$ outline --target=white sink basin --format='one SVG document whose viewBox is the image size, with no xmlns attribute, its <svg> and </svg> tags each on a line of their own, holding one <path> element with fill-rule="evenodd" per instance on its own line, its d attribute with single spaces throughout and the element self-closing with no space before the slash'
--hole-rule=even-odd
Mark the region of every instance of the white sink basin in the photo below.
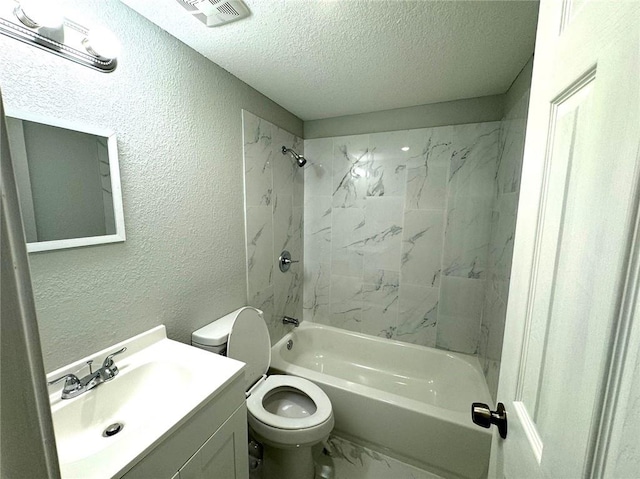
<svg viewBox="0 0 640 479">
<path fill-rule="evenodd" d="M 128 351 L 114 358 L 120 372 L 116 377 L 73 399 L 60 399 L 62 386 L 57 386 L 50 396 L 59 459 L 63 478 L 103 478 L 117 476 L 125 472 L 211 399 L 229 383 L 243 372 L 243 363 L 200 350 L 184 344 L 167 339 L 164 325 L 48 374 L 48 381 L 79 369 L 78 377 L 89 372 L 85 362 L 91 358 L 98 367 L 107 355 L 126 345 Z M 115 422 L 124 425 L 118 434 L 107 437 L 102 432 Z"/>
</svg>

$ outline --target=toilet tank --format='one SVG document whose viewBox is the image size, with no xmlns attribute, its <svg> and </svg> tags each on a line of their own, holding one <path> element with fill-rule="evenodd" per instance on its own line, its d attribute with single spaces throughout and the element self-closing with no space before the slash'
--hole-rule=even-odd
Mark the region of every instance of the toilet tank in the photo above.
<svg viewBox="0 0 640 479">
<path fill-rule="evenodd" d="M 225 355 L 227 347 L 227 340 L 234 321 L 239 311 L 234 311 L 206 325 L 192 333 L 191 344 L 196 347 L 218 354 Z"/>
</svg>

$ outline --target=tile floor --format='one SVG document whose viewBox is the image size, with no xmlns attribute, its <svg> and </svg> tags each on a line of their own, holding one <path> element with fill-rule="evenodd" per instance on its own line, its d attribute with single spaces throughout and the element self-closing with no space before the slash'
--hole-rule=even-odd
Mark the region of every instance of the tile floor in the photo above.
<svg viewBox="0 0 640 479">
<path fill-rule="evenodd" d="M 317 474 L 316 479 L 441 479 L 439 476 L 402 462 L 368 448 L 353 443 L 337 436 L 331 436 L 328 441 L 332 451 L 330 457 L 320 452 L 316 459 L 316 468 Z"/>
<path fill-rule="evenodd" d="M 328 441 L 331 448 L 331 455 L 324 454 L 320 445 L 315 452 L 316 472 L 316 479 L 443 479 L 439 476 L 423 470 L 390 457 L 337 436 L 331 436 Z M 250 474 L 250 479 L 261 479 L 260 470 L 253 469 Z"/>
</svg>

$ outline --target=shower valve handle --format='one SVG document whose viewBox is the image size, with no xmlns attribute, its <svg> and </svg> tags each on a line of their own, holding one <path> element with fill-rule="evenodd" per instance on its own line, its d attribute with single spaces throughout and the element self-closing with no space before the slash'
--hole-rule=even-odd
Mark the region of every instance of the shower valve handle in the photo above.
<svg viewBox="0 0 640 479">
<path fill-rule="evenodd" d="M 290 253 L 286 250 L 281 253 L 281 254 L 278 259 L 279 264 L 279 268 L 282 273 L 286 272 L 289 270 L 292 263 L 297 263 L 300 261 L 296 260 L 292 260 L 291 257 Z"/>
</svg>

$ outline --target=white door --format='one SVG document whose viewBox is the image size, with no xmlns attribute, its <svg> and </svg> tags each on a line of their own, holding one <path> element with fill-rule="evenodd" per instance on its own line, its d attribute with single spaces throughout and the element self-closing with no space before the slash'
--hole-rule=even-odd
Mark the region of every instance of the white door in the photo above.
<svg viewBox="0 0 640 479">
<path fill-rule="evenodd" d="M 504 441 L 494 432 L 490 475 L 511 478 L 534 477 L 599 477 L 602 473 L 610 414 L 612 374 L 623 364 L 620 333 L 631 324 L 631 303 L 624 294 L 639 278 L 629 265 L 636 254 L 632 240 L 637 220 L 638 156 L 640 141 L 640 1 L 541 0 L 538 28 L 511 281 L 498 398 L 506 406 L 509 433 Z"/>
</svg>

